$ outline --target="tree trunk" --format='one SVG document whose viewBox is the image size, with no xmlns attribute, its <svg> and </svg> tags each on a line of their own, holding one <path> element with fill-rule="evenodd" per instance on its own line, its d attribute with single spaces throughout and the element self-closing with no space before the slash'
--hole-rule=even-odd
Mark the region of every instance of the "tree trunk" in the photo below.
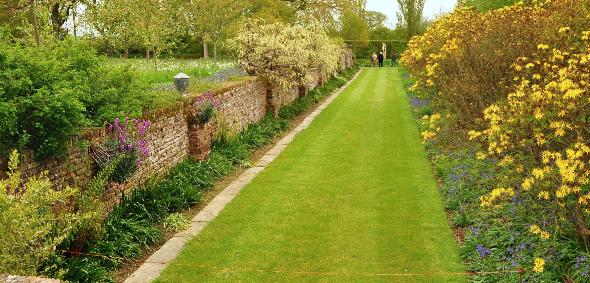
<svg viewBox="0 0 590 283">
<path fill-rule="evenodd" d="M 60 3 L 56 3 L 52 5 L 50 10 L 51 14 L 51 20 L 53 31 L 56 37 L 56 38 L 61 39 L 62 35 L 62 29 L 61 29 L 64 23 L 65 23 L 69 13 L 69 8 L 66 7 L 66 16 L 65 18 L 61 16 L 60 9 Z"/>
<path fill-rule="evenodd" d="M 158 58 L 157 47 L 153 47 L 153 54 L 152 58 L 153 57 L 154 65 L 156 72 L 158 69 L 158 64 L 157 60 Z"/>
<path fill-rule="evenodd" d="M 208 44 L 205 40 L 203 43 L 203 57 L 206 59 L 210 58 L 209 57 Z"/>
<path fill-rule="evenodd" d="M 146 51 L 145 56 L 146 60 L 149 60 L 150 58 L 150 52 L 149 48 L 146 48 Z"/>
<path fill-rule="evenodd" d="M 129 58 L 129 47 L 127 46 L 125 47 L 124 58 L 127 59 Z"/>
<path fill-rule="evenodd" d="M 74 7 L 73 11 L 72 12 L 73 29 L 73 33 L 75 40 L 77 37 L 77 7 Z"/>
<path fill-rule="evenodd" d="M 218 51 L 217 47 L 217 43 L 214 43 L 214 60 L 217 60 L 217 54 L 218 56 L 217 51 Z"/>
<path fill-rule="evenodd" d="M 41 42 L 40 35 L 40 30 L 37 19 L 36 14 L 35 0 L 29 0 L 29 9 L 32 26 L 33 24 L 35 41 L 37 46 L 40 46 Z"/>
</svg>

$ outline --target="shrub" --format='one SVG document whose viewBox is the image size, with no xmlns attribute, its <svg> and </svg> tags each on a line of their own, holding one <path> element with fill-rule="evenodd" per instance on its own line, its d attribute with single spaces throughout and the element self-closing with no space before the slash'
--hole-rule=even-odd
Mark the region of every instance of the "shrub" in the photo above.
<svg viewBox="0 0 590 283">
<path fill-rule="evenodd" d="M 506 99 L 513 83 L 514 73 L 510 67 L 519 57 L 527 57 L 535 51 L 539 43 L 549 44 L 560 43 L 562 38 L 549 31 L 556 31 L 565 23 L 575 26 L 587 24 L 586 15 L 589 7 L 584 1 L 568 0 L 552 0 L 529 6 L 520 4 L 483 13 L 467 8 L 458 8 L 455 12 L 436 21 L 423 36 L 414 37 L 409 44 L 409 49 L 403 54 L 401 62 L 406 66 L 416 81 L 413 89 L 420 91 L 421 95 L 431 99 L 437 112 L 451 112 L 453 120 L 460 124 L 459 130 L 481 124 L 483 110 L 498 101 Z"/>
<path fill-rule="evenodd" d="M 413 40 L 403 60 L 416 80 L 415 90 L 432 101 L 434 111 L 450 115 L 431 114 L 423 120 L 423 136 L 430 139 L 428 145 L 443 151 L 458 152 L 453 143 L 440 143 L 442 139 L 451 137 L 474 152 L 471 158 L 458 157 L 461 161 L 478 159 L 477 163 L 489 163 L 493 171 L 480 186 L 472 184 L 464 189 L 465 180 L 452 178 L 444 181 L 456 185 L 452 191 L 443 185 L 443 194 L 457 226 L 471 225 L 463 248 L 465 257 L 476 270 L 513 270 L 521 267 L 526 271 L 525 278 L 534 281 L 588 281 L 585 253 L 590 242 L 589 181 L 590 146 L 586 141 L 590 138 L 587 125 L 588 107 L 589 48 L 590 26 L 587 17 L 590 7 L 588 1 L 554 0 L 534 3 L 528 6 L 522 4 L 482 13 L 469 9 L 460 9 L 436 22 L 426 34 Z M 444 129 L 452 121 L 456 122 L 454 127 L 462 135 Z M 466 137 L 475 143 L 465 143 Z"/>
<path fill-rule="evenodd" d="M 15 147 L 35 150 L 37 159 L 43 159 L 55 155 L 65 155 L 69 139 L 80 131 L 81 127 L 90 125 L 101 126 L 106 122 L 126 115 L 137 116 L 141 113 L 143 102 L 144 88 L 136 83 L 134 77 L 129 69 L 124 67 L 112 68 L 103 67 L 95 51 L 78 41 L 66 40 L 39 47 L 32 47 L 16 44 L 5 38 L 0 38 L 0 125 L 0 133 L 3 137 L 0 141 L 0 155 L 5 155 Z"/>
<path fill-rule="evenodd" d="M 194 108 L 195 124 L 203 124 L 207 123 L 212 120 L 215 116 L 218 110 L 221 106 L 221 99 L 215 95 L 215 93 L 208 91 L 203 94 L 197 97 L 197 98 L 193 105 Z"/>
<path fill-rule="evenodd" d="M 109 167 L 114 162 L 116 162 L 116 166 L 110 175 L 108 180 L 119 183 L 124 183 L 137 169 L 145 158 L 149 157 L 151 150 L 147 142 L 144 138 L 151 125 L 150 120 L 129 119 L 128 117 L 123 120 L 117 118 L 113 123 L 108 125 L 107 128 L 109 135 L 109 139 L 103 144 L 94 145 L 92 150 L 95 161 L 102 169 Z"/>
<path fill-rule="evenodd" d="M 324 73 L 333 73 L 338 67 L 339 56 L 342 52 L 342 44 L 334 43 L 320 27 L 315 24 L 308 26 L 283 24 L 279 22 L 267 24 L 262 21 L 248 21 L 244 27 L 230 43 L 238 66 L 242 67 L 251 75 L 257 75 L 273 86 L 278 86 L 286 89 L 303 84 L 312 68 Z"/>
<path fill-rule="evenodd" d="M 188 228 L 190 224 L 190 221 L 187 217 L 182 214 L 178 213 L 173 213 L 164 219 L 163 224 L 164 228 L 168 231 L 175 232 L 180 232 Z"/>
<path fill-rule="evenodd" d="M 15 150 L 10 155 L 9 171 L 8 178 L 0 181 L 0 273 L 4 273 L 24 275 L 36 275 L 44 260 L 54 254 L 56 248 L 67 238 L 74 229 L 76 219 L 84 216 L 68 208 L 71 198 L 77 195 L 77 190 L 69 187 L 59 191 L 53 190 L 52 185 L 46 175 L 31 178 L 26 182 L 24 182 L 18 169 L 18 162 L 19 156 Z"/>
<path fill-rule="evenodd" d="M 492 105 L 484 111 L 487 127 L 481 132 L 473 130 L 470 134 L 473 139 L 482 139 L 487 150 L 485 153 L 499 160 L 499 169 L 502 173 L 497 186 L 491 193 L 482 197 L 482 206 L 491 206 L 518 195 L 531 211 L 535 211 L 531 232 L 547 240 L 553 233 L 557 236 L 567 235 L 572 226 L 585 244 L 589 245 L 590 235 L 588 207 L 590 198 L 589 186 L 590 168 L 586 167 L 590 160 L 590 146 L 587 142 L 590 138 L 587 116 L 590 112 L 590 108 L 587 103 L 590 86 L 587 80 L 590 75 L 590 57 L 588 40 L 590 33 L 590 25 L 588 31 L 577 31 L 567 27 L 559 29 L 562 39 L 562 45 L 551 46 L 540 43 L 537 51 L 526 58 L 520 58 L 512 67 L 521 73 L 515 80 L 517 85 L 506 101 Z M 551 214 L 551 220 L 546 219 Z"/>
</svg>

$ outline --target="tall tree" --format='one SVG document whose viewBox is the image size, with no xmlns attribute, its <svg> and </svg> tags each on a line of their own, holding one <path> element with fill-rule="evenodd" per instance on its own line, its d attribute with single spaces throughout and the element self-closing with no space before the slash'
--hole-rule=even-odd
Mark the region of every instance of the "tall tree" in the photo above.
<svg viewBox="0 0 590 283">
<path fill-rule="evenodd" d="M 126 59 L 129 54 L 129 50 L 132 45 L 140 42 L 141 40 L 138 30 L 141 16 L 135 9 L 128 8 L 136 2 L 135 0 L 100 0 L 87 4 L 85 21 L 100 35 L 100 39 L 103 40 L 111 51 L 122 50 Z"/>
<path fill-rule="evenodd" d="M 384 28 L 387 20 L 387 16 L 383 13 L 375 11 L 366 11 L 365 16 L 365 20 L 368 27 L 370 31 L 373 31 L 379 28 Z"/>
<path fill-rule="evenodd" d="M 400 8 L 400 12 L 398 12 L 398 22 L 405 27 L 407 34 L 407 38 L 408 40 L 417 34 L 420 24 L 422 21 L 423 12 L 424 8 L 425 0 L 397 0 Z"/>
<path fill-rule="evenodd" d="M 217 58 L 217 47 L 224 35 L 228 33 L 230 28 L 239 18 L 246 11 L 247 7 L 244 1 L 236 0 L 194 0 L 189 3 L 187 16 L 187 20 L 191 33 L 200 38 L 203 44 L 203 57 L 209 58 L 209 44 L 214 44 L 214 57 Z"/>
<path fill-rule="evenodd" d="M 58 38 L 62 38 L 66 35 L 66 31 L 62 28 L 69 18 L 72 12 L 77 6 L 80 2 L 76 0 L 52 0 L 48 2 L 49 9 L 52 28 L 54 35 Z M 35 0 L 30 0 L 28 1 L 32 2 Z"/>
<path fill-rule="evenodd" d="M 363 19 L 356 13 L 350 10 L 344 10 L 340 18 L 341 26 L 341 34 L 342 38 L 350 44 L 355 52 L 361 49 L 368 47 L 369 39 L 369 33 L 367 25 Z"/>
</svg>

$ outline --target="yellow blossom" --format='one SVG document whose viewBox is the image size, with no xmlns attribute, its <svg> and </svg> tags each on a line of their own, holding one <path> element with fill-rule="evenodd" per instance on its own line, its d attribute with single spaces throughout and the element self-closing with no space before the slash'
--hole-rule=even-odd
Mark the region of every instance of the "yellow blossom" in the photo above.
<svg viewBox="0 0 590 283">
<path fill-rule="evenodd" d="M 540 180 L 543 179 L 545 174 L 543 169 L 535 168 L 534 168 L 532 172 L 532 173 L 535 178 Z"/>
<path fill-rule="evenodd" d="M 468 133 L 469 139 L 469 140 L 473 140 L 472 141 L 480 137 L 482 134 L 481 132 L 472 130 Z"/>
<path fill-rule="evenodd" d="M 538 198 L 544 200 L 549 200 L 550 196 L 549 192 L 545 191 L 541 191 L 538 195 Z"/>
<path fill-rule="evenodd" d="M 477 152 L 476 154 L 476 158 L 479 160 L 483 160 L 487 158 L 487 155 L 483 152 Z"/>
<path fill-rule="evenodd" d="M 526 178 L 522 184 L 523 185 L 521 185 L 524 190 L 530 190 L 534 184 L 535 180 L 532 178 Z"/>
<path fill-rule="evenodd" d="M 533 223 L 530 227 L 529 231 L 533 234 L 538 234 L 542 231 L 538 225 L 534 224 Z"/>
<path fill-rule="evenodd" d="M 533 271 L 537 273 L 542 273 L 544 270 L 545 260 L 541 258 L 536 258 L 534 262 L 534 264 Z"/>
</svg>

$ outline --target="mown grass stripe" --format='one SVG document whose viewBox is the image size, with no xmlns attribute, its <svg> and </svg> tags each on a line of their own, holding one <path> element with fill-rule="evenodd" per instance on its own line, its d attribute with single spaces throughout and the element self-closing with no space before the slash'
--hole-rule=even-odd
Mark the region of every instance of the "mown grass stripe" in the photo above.
<svg viewBox="0 0 590 283">
<path fill-rule="evenodd" d="M 368 282 L 391 281 L 393 278 L 376 278 L 358 274 L 430 273 L 434 274 L 462 272 L 463 268 L 458 255 L 458 248 L 451 235 L 434 179 L 396 69 L 367 69 L 304 131 L 293 141 L 279 157 L 234 199 L 217 218 L 197 237 L 189 242 L 181 254 L 162 274 L 158 282 L 238 281 L 253 282 L 317 281 L 324 282 L 343 281 Z M 466 276 L 450 273 L 448 277 L 424 278 L 395 277 L 395 282 L 463 282 Z M 243 269 L 292 271 L 284 273 L 229 272 Z M 216 269 L 198 269 L 190 266 L 214 266 Z"/>
</svg>

